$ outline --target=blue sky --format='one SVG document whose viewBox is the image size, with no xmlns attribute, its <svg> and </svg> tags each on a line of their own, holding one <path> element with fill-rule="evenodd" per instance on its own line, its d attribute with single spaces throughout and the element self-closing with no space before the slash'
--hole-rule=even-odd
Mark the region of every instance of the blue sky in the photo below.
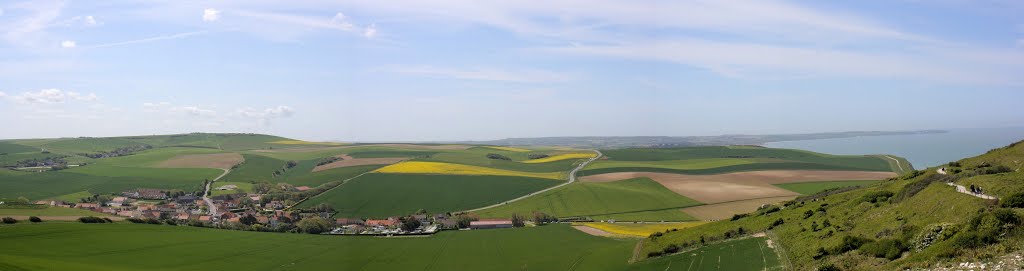
<svg viewBox="0 0 1024 271">
<path fill-rule="evenodd" d="M 428 0 L 424 1 L 0 1 L 0 121 L 6 124 L 0 138 L 137 135 L 191 132 L 259 132 L 311 140 L 377 141 L 494 139 L 507 137 L 749 134 L 1024 126 L 1024 15 L 1021 1 L 480 1 Z"/>
</svg>

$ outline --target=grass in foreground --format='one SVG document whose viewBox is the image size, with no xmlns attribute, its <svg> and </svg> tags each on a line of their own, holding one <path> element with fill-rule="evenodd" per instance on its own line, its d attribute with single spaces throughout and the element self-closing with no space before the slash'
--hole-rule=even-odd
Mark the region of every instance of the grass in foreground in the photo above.
<svg viewBox="0 0 1024 271">
<path fill-rule="evenodd" d="M 105 214 L 86 210 L 69 208 L 46 206 L 39 206 L 31 205 L 33 208 L 16 208 L 0 207 L 0 216 L 109 216 Z"/>
<path fill-rule="evenodd" d="M 563 225 L 510 229 L 445 232 L 426 238 L 375 238 L 246 232 L 162 225 L 49 223 L 30 225 L 21 223 L 11 226 L 0 226 L 0 239 L 15 246 L 0 246 L 0 269 L 7 270 L 201 270 L 599 270 L 625 270 L 634 242 L 617 240 L 587 235 Z"/>
<path fill-rule="evenodd" d="M 560 217 L 586 216 L 596 220 L 616 219 L 622 221 L 687 221 L 695 220 L 678 209 L 701 204 L 696 201 L 682 196 L 647 178 L 639 178 L 605 183 L 575 183 L 519 201 L 478 212 L 481 217 L 509 217 L 514 213 L 528 215 L 537 211 Z"/>
</svg>

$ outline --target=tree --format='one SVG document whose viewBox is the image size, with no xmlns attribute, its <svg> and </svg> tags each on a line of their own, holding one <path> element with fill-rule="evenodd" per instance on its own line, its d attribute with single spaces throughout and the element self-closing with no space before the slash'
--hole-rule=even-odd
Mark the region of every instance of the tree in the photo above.
<svg viewBox="0 0 1024 271">
<path fill-rule="evenodd" d="M 515 227 L 521 227 L 525 226 L 525 219 L 521 216 L 517 214 L 513 214 L 511 218 L 511 220 L 514 228 Z"/>
<path fill-rule="evenodd" d="M 471 222 L 474 221 L 478 220 L 477 218 L 471 215 L 467 214 L 459 214 L 457 218 L 457 224 L 458 228 L 466 228 L 470 227 Z"/>
<path fill-rule="evenodd" d="M 35 223 L 42 222 L 41 218 L 40 218 L 36 216 L 31 216 L 29 219 L 30 221 Z"/>
<path fill-rule="evenodd" d="M 303 232 L 314 234 L 318 234 L 329 231 L 331 226 L 329 222 L 322 218 L 315 216 L 300 220 L 297 224 L 297 227 Z"/>
<path fill-rule="evenodd" d="M 428 212 L 424 209 L 420 209 L 416 211 L 415 214 L 425 214 Z"/>
<path fill-rule="evenodd" d="M 5 217 L 1 219 L 4 224 L 13 224 L 17 223 L 17 220 L 11 217 Z"/>
<path fill-rule="evenodd" d="M 288 169 L 289 168 L 292 168 L 298 165 L 298 162 L 294 160 L 289 160 L 286 165 Z"/>
<path fill-rule="evenodd" d="M 558 221 L 559 220 L 555 217 L 542 212 L 535 212 L 533 213 L 534 219 L 533 217 L 535 223 L 539 225 Z"/>
<path fill-rule="evenodd" d="M 253 189 L 256 193 L 263 194 L 267 193 L 271 191 L 273 187 L 273 185 L 268 182 L 258 182 L 253 185 Z"/>
<path fill-rule="evenodd" d="M 402 221 L 401 228 L 403 231 L 410 232 L 415 230 L 419 227 L 421 226 L 421 222 L 418 220 L 411 217 L 407 217 L 409 218 L 404 218 L 404 221 Z"/>
<path fill-rule="evenodd" d="M 250 214 L 246 214 L 246 215 L 240 218 L 239 221 L 241 223 L 247 225 L 252 225 L 256 223 L 257 223 L 257 219 L 253 216 Z"/>
</svg>

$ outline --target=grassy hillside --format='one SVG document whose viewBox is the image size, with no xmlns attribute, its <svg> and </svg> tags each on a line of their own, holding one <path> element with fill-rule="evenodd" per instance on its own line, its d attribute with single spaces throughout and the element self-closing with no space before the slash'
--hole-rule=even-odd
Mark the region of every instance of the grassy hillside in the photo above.
<svg viewBox="0 0 1024 271">
<path fill-rule="evenodd" d="M 770 228 L 778 237 L 797 270 L 812 270 L 825 265 L 833 265 L 843 270 L 894 270 L 903 268 L 932 266 L 939 262 L 954 262 L 977 259 L 1014 251 L 1024 243 L 1024 230 L 1020 228 L 1022 210 L 1018 208 L 1002 208 L 994 202 L 958 192 L 944 182 L 951 181 L 961 184 L 993 181 L 986 186 L 995 188 L 999 184 L 1014 188 L 1003 188 L 1003 195 L 1022 188 L 1024 184 L 1009 181 L 1021 175 L 1012 167 L 1024 160 L 1024 143 L 992 151 L 984 155 L 959 161 L 960 173 L 947 176 L 935 172 L 936 167 L 878 183 L 866 188 L 834 194 L 827 192 L 791 201 L 779 211 L 760 211 L 738 220 L 710 223 L 682 231 L 668 233 L 663 236 L 645 241 L 642 254 L 662 251 L 670 245 L 693 247 L 701 239 L 723 238 L 727 232 L 734 234 L 741 227 L 747 232 L 763 231 Z M 1011 172 L 988 171 L 1005 165 Z"/>
<path fill-rule="evenodd" d="M 776 184 L 775 186 L 802 194 L 807 195 L 813 194 L 827 190 L 846 187 L 869 186 L 879 182 L 875 180 L 864 180 L 862 181 L 836 181 L 814 182 L 789 183 L 785 184 Z"/>
<path fill-rule="evenodd" d="M 634 242 L 590 236 L 563 225 L 518 229 L 445 232 L 426 238 L 370 238 L 248 232 L 159 225 L 114 224 L 94 225 L 62 223 L 48 223 L 34 225 L 21 224 L 0 226 L 0 239 L 17 246 L 0 246 L 0 269 L 5 270 L 193 270 L 570 270 L 625 270 Z"/>
<path fill-rule="evenodd" d="M 337 217 L 383 217 L 412 214 L 421 208 L 434 213 L 451 212 L 481 207 L 511 199 L 558 184 L 555 180 L 523 177 L 503 176 L 420 175 L 408 174 L 389 174 L 373 173 L 353 180 L 335 189 L 303 202 L 300 207 L 328 203 L 338 211 Z"/>
<path fill-rule="evenodd" d="M 605 183 L 575 183 L 517 202 L 477 212 L 481 217 L 492 217 L 499 218 L 510 217 L 514 213 L 528 215 L 536 211 L 542 212 L 559 217 L 589 217 L 596 220 L 616 219 L 622 221 L 686 221 L 695 220 L 678 209 L 701 204 L 696 201 L 682 196 L 647 178 L 639 178 Z"/>
</svg>

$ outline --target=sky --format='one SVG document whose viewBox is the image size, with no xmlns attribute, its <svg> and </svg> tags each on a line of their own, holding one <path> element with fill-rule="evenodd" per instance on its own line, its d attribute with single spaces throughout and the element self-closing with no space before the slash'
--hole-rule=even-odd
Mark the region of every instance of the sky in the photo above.
<svg viewBox="0 0 1024 271">
<path fill-rule="evenodd" d="M 867 130 L 904 130 L 1024 126 L 1024 1 L 986 1 L 948 0 L 924 1 L 652 1 L 580 0 L 262 1 L 22 1 L 0 0 L 0 123 L 0 138 L 23 138 L 136 135 L 206 132 L 265 133 L 307 140 L 394 141 L 486 140 L 513 137 L 570 136 L 666 136 L 798 133 Z"/>
</svg>

